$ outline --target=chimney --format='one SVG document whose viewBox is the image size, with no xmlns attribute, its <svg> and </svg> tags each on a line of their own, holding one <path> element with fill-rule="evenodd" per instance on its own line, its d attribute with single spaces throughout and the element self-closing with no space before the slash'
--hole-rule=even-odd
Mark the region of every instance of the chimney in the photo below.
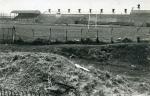
<svg viewBox="0 0 150 96">
<path fill-rule="evenodd" d="M 103 9 L 100 9 L 100 13 L 103 13 Z"/>
<path fill-rule="evenodd" d="M 58 13 L 60 13 L 60 11 L 62 10 L 58 9 Z"/>
<path fill-rule="evenodd" d="M 112 9 L 112 13 L 115 13 L 115 9 Z"/>
<path fill-rule="evenodd" d="M 51 9 L 48 9 L 48 12 L 51 13 Z"/>
<path fill-rule="evenodd" d="M 141 6 L 139 3 L 137 6 L 137 7 L 140 11 Z"/>
<path fill-rule="evenodd" d="M 78 9 L 78 13 L 81 13 L 81 9 Z"/>
<path fill-rule="evenodd" d="M 92 9 L 89 9 L 89 13 L 91 14 L 92 13 Z"/>
<path fill-rule="evenodd" d="M 124 13 L 126 14 L 127 13 L 127 9 L 124 9 Z"/>
<path fill-rule="evenodd" d="M 71 9 L 68 9 L 68 13 L 72 12 L 71 11 Z"/>
</svg>

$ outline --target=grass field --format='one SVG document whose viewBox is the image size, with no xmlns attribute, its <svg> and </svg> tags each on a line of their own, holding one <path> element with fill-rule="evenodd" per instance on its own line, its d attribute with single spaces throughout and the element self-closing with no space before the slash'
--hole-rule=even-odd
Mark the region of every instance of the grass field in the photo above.
<svg viewBox="0 0 150 96">
<path fill-rule="evenodd" d="M 113 37 L 114 42 L 115 41 L 119 38 L 123 38 L 121 39 L 127 38 L 131 39 L 134 41 L 136 41 L 136 38 L 139 36 L 143 38 L 148 38 L 146 37 L 150 35 L 150 28 L 148 27 L 142 27 L 126 26 L 113 26 L 113 30 L 112 31 L 112 26 L 97 26 L 95 29 L 95 26 L 90 26 L 89 31 L 87 26 L 75 26 L 71 25 L 67 26 L 63 25 L 57 25 L 53 26 L 49 25 L 32 25 L 14 24 L 0 24 L 0 38 L 1 40 L 3 37 L 3 31 L 5 35 L 5 38 L 11 38 L 11 32 L 8 32 L 8 30 L 2 30 L 1 28 L 9 28 L 15 26 L 16 28 L 16 32 L 17 36 L 21 37 L 24 41 L 31 41 L 36 39 L 36 38 L 56 40 L 56 39 L 60 41 L 65 41 L 67 35 L 67 40 L 79 40 L 82 38 L 90 38 L 94 40 L 98 36 L 100 41 L 109 42 L 111 41 L 111 37 Z M 50 30 L 51 28 L 51 32 L 50 34 Z M 6 35 L 10 34 L 9 35 L 9 36 Z M 82 29 L 82 33 L 81 31 Z"/>
</svg>

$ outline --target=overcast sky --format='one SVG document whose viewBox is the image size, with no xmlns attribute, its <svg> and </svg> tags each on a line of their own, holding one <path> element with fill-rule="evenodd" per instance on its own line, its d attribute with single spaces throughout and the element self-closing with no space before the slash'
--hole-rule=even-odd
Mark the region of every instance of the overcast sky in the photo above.
<svg viewBox="0 0 150 96">
<path fill-rule="evenodd" d="M 123 13 L 125 8 L 128 9 L 128 13 L 132 8 L 133 7 L 135 7 L 135 9 L 137 8 L 137 4 L 141 3 L 141 9 L 146 10 L 150 10 L 150 0 L 0 0 L 0 12 L 3 12 L 8 13 L 13 10 L 40 10 L 42 12 L 49 10 L 47 9 L 52 9 L 52 11 L 56 11 L 57 9 L 61 9 L 61 11 L 66 11 L 67 9 L 71 9 L 72 13 L 73 11 L 77 11 L 77 9 L 82 9 L 82 11 L 88 11 L 89 9 L 90 8 L 96 11 L 102 8 L 104 9 L 104 13 L 111 13 L 112 8 L 114 8 L 116 9 L 116 13 Z"/>
</svg>

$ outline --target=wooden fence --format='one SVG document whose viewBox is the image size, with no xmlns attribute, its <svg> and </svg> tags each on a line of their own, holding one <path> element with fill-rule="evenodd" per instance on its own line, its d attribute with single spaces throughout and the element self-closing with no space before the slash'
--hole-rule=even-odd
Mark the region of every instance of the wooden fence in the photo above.
<svg viewBox="0 0 150 96">
<path fill-rule="evenodd" d="M 69 41 L 79 41 L 84 40 L 88 38 L 91 40 L 95 41 L 97 40 L 102 41 L 107 43 L 117 42 L 117 41 L 120 37 L 122 39 L 127 38 L 133 41 L 137 41 L 137 37 L 142 36 L 150 35 L 149 28 L 134 28 L 126 27 L 128 28 L 112 27 L 102 27 L 95 29 L 87 29 L 80 27 L 68 27 L 68 30 L 65 26 L 65 28 L 61 27 L 44 27 L 38 28 L 40 27 L 32 28 L 32 29 L 24 27 L 16 27 L 18 28 L 13 27 L 11 28 L 0 28 L 0 40 L 4 42 L 5 43 L 14 43 L 14 41 L 20 39 L 24 41 L 31 42 L 37 39 L 43 39 L 43 40 L 51 42 L 56 41 L 60 41 L 64 42 Z"/>
<path fill-rule="evenodd" d="M 11 28 L 0 28 L 0 41 L 4 43 L 14 43 L 15 39 L 16 34 L 15 36 L 15 34 L 16 30 L 15 32 L 15 27 Z"/>
</svg>

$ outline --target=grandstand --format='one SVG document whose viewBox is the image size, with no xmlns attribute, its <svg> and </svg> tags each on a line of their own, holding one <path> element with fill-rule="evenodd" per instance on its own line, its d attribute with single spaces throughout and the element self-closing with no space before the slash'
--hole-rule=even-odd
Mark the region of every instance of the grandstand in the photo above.
<svg viewBox="0 0 150 96">
<path fill-rule="evenodd" d="M 150 10 L 132 10 L 130 16 L 131 14 L 131 18 L 135 25 L 138 26 L 145 26 L 150 27 Z"/>
<path fill-rule="evenodd" d="M 15 10 L 11 12 L 11 14 L 15 14 L 16 16 L 12 19 L 15 21 L 23 22 L 21 21 L 25 22 L 29 22 L 27 23 L 31 22 L 34 23 L 32 22 L 37 22 L 35 21 L 39 19 L 37 19 L 38 17 L 41 13 L 39 10 Z"/>
<path fill-rule="evenodd" d="M 81 24 L 88 25 L 86 24 L 92 25 L 96 25 L 94 24 L 101 25 L 110 25 L 133 26 L 150 26 L 150 10 L 132 10 L 130 14 L 114 14 L 116 13 L 108 14 L 99 13 L 97 14 L 93 13 L 87 14 L 89 13 L 82 13 L 74 14 L 70 13 L 64 14 L 65 13 L 57 14 L 58 13 L 52 14 L 53 13 L 45 14 L 41 14 L 41 12 L 37 10 L 15 10 L 11 12 L 11 14 L 15 14 L 14 18 L 12 20 L 16 21 L 20 23 L 35 23 L 52 24 Z"/>
</svg>

